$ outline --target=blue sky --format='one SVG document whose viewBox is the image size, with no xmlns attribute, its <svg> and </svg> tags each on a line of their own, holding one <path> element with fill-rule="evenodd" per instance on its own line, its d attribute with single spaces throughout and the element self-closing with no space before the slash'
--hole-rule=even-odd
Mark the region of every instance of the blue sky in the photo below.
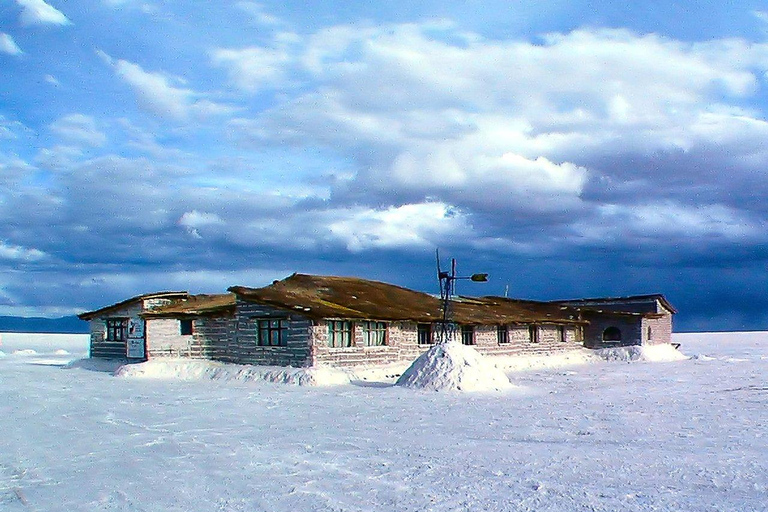
<svg viewBox="0 0 768 512">
<path fill-rule="evenodd" d="M 491 282 L 459 290 L 467 294 L 504 294 L 533 300 L 663 292 L 680 310 L 678 329 L 768 329 L 768 144 L 768 11 L 763 2 L 636 2 L 624 6 L 611 1 L 317 2 L 177 2 L 118 0 L 6 0 L 0 12 L 0 314 L 59 316 L 117 301 L 133 294 L 164 289 L 218 292 L 233 284 L 259 286 L 294 272 L 357 275 L 435 292 L 434 249 L 459 259 L 459 270 L 490 272 Z"/>
</svg>

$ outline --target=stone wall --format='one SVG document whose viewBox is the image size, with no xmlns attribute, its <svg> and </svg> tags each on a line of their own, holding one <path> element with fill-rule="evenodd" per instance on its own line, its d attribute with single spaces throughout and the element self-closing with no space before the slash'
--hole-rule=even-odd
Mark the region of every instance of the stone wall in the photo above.
<svg viewBox="0 0 768 512">
<path fill-rule="evenodd" d="M 584 345 L 588 348 L 597 348 L 619 346 L 640 345 L 642 342 L 642 335 L 643 317 L 639 316 L 629 316 L 611 315 L 592 313 L 585 313 L 584 318 L 589 321 L 589 325 L 585 326 L 584 331 Z M 610 327 L 615 327 L 621 331 L 621 342 L 603 342 L 603 332 Z"/>
<path fill-rule="evenodd" d="M 220 334 L 221 325 L 211 326 L 211 330 L 219 333 L 209 340 L 212 357 L 221 361 L 246 364 L 302 367 L 311 365 L 309 338 L 312 327 L 312 321 L 304 316 L 280 309 L 263 306 L 242 301 L 236 303 L 236 317 L 227 326 L 229 330 L 226 338 Z M 258 323 L 259 319 L 281 319 L 286 321 L 285 346 L 258 346 Z"/>
<path fill-rule="evenodd" d="M 146 322 L 146 334 L 148 357 L 179 357 L 202 358 L 210 356 L 210 343 L 208 339 L 209 331 L 206 327 L 207 322 L 215 322 L 216 318 L 202 317 L 192 319 L 193 330 L 191 335 L 180 335 L 180 320 L 176 318 L 149 318 Z"/>
<path fill-rule="evenodd" d="M 642 322 L 642 328 L 643 344 L 649 344 L 653 345 L 658 344 L 668 344 L 672 342 L 672 314 L 666 314 L 658 318 L 644 318 Z M 650 335 L 652 336 L 648 337 L 650 327 Z"/>
</svg>

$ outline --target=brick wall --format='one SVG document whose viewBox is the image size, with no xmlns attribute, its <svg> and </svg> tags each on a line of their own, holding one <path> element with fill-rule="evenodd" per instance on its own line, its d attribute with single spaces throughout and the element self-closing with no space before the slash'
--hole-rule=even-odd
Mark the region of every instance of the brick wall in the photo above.
<svg viewBox="0 0 768 512">
<path fill-rule="evenodd" d="M 210 348 L 211 344 L 208 337 L 214 333 L 206 324 L 219 321 L 216 317 L 197 317 L 192 320 L 193 329 L 191 335 L 180 335 L 180 320 L 175 318 L 151 318 L 146 321 L 146 329 L 147 349 L 149 357 L 184 357 L 199 358 L 210 357 Z"/>
<path fill-rule="evenodd" d="M 585 313 L 583 317 L 591 323 L 584 328 L 584 343 L 587 348 L 598 348 L 610 346 L 621 346 L 638 345 L 642 343 L 642 328 L 643 318 L 639 316 L 629 316 L 590 314 Z M 621 342 L 603 342 L 603 332 L 610 327 L 615 327 L 621 331 Z"/>
<path fill-rule="evenodd" d="M 666 314 L 659 318 L 644 318 L 642 321 L 642 344 L 667 344 L 672 342 L 672 314 Z M 648 337 L 650 327 L 651 333 L 651 338 Z"/>
<path fill-rule="evenodd" d="M 209 340 L 212 357 L 219 360 L 234 363 L 302 367 L 311 365 L 309 338 L 312 325 L 311 319 L 283 310 L 241 301 L 236 303 L 236 317 L 227 325 L 229 334 L 225 337 L 219 333 Z M 258 319 L 286 319 L 285 346 L 259 346 L 257 342 L 258 338 Z M 217 333 L 222 327 L 216 325 Z"/>
</svg>

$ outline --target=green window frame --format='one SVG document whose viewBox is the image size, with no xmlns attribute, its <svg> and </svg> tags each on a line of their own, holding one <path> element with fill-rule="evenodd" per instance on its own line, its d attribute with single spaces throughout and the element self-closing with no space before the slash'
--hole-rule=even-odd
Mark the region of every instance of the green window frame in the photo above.
<svg viewBox="0 0 768 512">
<path fill-rule="evenodd" d="M 417 340 L 419 345 L 430 345 L 434 344 L 434 341 L 432 324 L 428 323 L 418 323 L 417 326 Z"/>
<path fill-rule="evenodd" d="M 258 331 L 257 344 L 259 346 L 287 346 L 285 333 L 287 329 L 286 321 L 283 319 L 258 319 L 257 322 Z"/>
<path fill-rule="evenodd" d="M 352 346 L 353 323 L 350 321 L 340 321 L 334 320 L 328 322 L 328 346 L 334 348 L 343 348 Z"/>
<path fill-rule="evenodd" d="M 461 325 L 461 338 L 462 344 L 467 345 L 475 345 L 475 329 L 473 325 Z"/>
<path fill-rule="evenodd" d="M 124 342 L 127 338 L 127 330 L 128 318 L 110 318 L 106 320 L 106 341 L 117 341 Z"/>
<path fill-rule="evenodd" d="M 532 343 L 538 343 L 539 341 L 539 331 L 538 326 L 534 325 L 530 325 L 528 329 L 529 331 L 529 341 Z"/>
<path fill-rule="evenodd" d="M 387 325 L 385 322 L 373 321 L 365 321 L 362 325 L 362 332 L 364 344 L 366 346 L 384 346 L 387 342 Z"/>
<path fill-rule="evenodd" d="M 497 327 L 497 339 L 499 344 L 509 344 L 509 338 L 508 327 L 505 325 L 501 325 Z"/>
</svg>

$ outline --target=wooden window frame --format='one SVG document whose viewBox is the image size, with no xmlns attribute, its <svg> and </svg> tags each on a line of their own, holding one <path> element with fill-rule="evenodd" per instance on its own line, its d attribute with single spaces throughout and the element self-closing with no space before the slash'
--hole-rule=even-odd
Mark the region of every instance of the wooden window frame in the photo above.
<svg viewBox="0 0 768 512">
<path fill-rule="evenodd" d="M 471 325 L 463 324 L 460 329 L 461 335 L 461 343 L 464 345 L 475 345 L 475 326 Z"/>
<path fill-rule="evenodd" d="M 417 345 L 434 345 L 434 336 L 433 325 L 430 323 L 417 323 Z"/>
<path fill-rule="evenodd" d="M 507 325 L 501 325 L 497 327 L 497 340 L 499 345 L 509 344 L 509 330 Z"/>
<path fill-rule="evenodd" d="M 256 325 L 257 334 L 256 341 L 257 346 L 266 347 L 283 347 L 287 346 L 287 340 L 285 334 L 287 330 L 287 320 L 283 318 L 256 318 Z"/>
<path fill-rule="evenodd" d="M 328 346 L 331 348 L 348 348 L 353 346 L 354 332 L 354 322 L 343 320 L 328 320 Z"/>
<path fill-rule="evenodd" d="M 539 327 L 536 325 L 530 325 L 528 326 L 529 338 L 529 342 L 532 343 L 539 343 Z"/>
<path fill-rule="evenodd" d="M 118 342 L 124 342 L 127 340 L 128 318 L 107 318 L 105 322 L 106 331 L 105 336 L 105 341 Z M 120 336 L 117 336 L 118 332 Z"/>
<path fill-rule="evenodd" d="M 374 321 L 364 321 L 362 324 L 362 333 L 364 345 L 368 347 L 386 346 L 388 342 L 388 326 L 386 322 Z"/>
<path fill-rule="evenodd" d="M 179 319 L 179 334 L 182 336 L 190 336 L 194 334 L 194 319 Z"/>
</svg>

